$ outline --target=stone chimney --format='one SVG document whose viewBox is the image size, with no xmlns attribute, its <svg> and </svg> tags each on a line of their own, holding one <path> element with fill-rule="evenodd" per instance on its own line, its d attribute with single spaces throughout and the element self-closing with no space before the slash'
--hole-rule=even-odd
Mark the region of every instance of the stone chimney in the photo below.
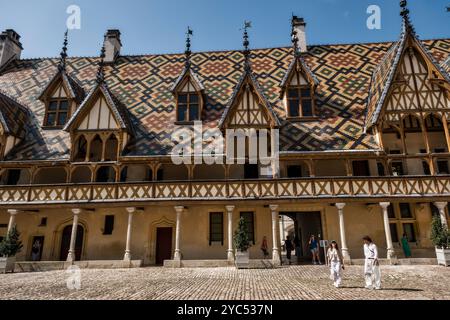
<svg viewBox="0 0 450 320">
<path fill-rule="evenodd" d="M 121 34 L 119 30 L 113 29 L 115 30 L 108 30 L 105 37 L 105 43 L 104 41 L 105 51 L 105 63 L 114 63 L 117 58 L 120 54 L 120 52 L 122 45 L 120 38 Z"/>
<path fill-rule="evenodd" d="M 16 59 L 20 59 L 21 53 L 23 49 L 22 45 L 20 41 L 20 35 L 12 29 L 8 29 L 0 34 L 0 68 L 10 61 Z"/>
<path fill-rule="evenodd" d="M 300 52 L 305 52 L 307 51 L 306 32 L 306 23 L 303 18 L 300 18 L 296 16 L 292 16 L 292 25 L 297 32 L 298 42 L 298 44 Z"/>
</svg>

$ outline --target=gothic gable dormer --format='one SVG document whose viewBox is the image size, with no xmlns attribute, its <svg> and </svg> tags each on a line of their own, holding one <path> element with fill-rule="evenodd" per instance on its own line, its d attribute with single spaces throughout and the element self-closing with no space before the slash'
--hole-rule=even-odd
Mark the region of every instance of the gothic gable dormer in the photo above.
<svg viewBox="0 0 450 320">
<path fill-rule="evenodd" d="M 257 81 L 251 71 L 245 71 L 237 85 L 222 117 L 219 125 L 221 128 L 236 127 L 275 127 L 281 124 L 270 103 L 264 95 Z"/>
<path fill-rule="evenodd" d="M 172 89 L 172 92 L 176 101 L 177 122 L 183 123 L 184 122 L 189 122 L 201 120 L 201 116 L 204 104 L 204 88 L 201 82 L 194 72 L 193 72 L 188 65 L 177 80 Z"/>
<path fill-rule="evenodd" d="M 58 66 L 58 70 L 38 97 L 45 105 L 45 114 L 43 122 L 43 128 L 62 128 L 67 122 L 70 117 L 84 98 L 85 93 L 81 86 L 67 74 L 66 69 L 67 45 L 67 31 L 65 35 L 64 45 L 61 53 L 61 57 Z"/>
<path fill-rule="evenodd" d="M 372 78 L 366 114 L 366 130 L 384 119 L 391 122 L 398 122 L 405 114 L 435 111 L 447 111 L 450 107 L 450 77 L 443 67 L 438 64 L 430 53 L 418 39 L 408 17 L 408 11 L 402 11 L 403 19 L 402 34 L 400 40 L 391 47 L 375 71 Z"/>
</svg>

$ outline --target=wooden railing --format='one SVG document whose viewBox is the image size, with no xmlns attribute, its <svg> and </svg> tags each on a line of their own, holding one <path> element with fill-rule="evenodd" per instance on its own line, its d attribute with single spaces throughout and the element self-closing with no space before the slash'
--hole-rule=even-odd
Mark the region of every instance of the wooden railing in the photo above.
<svg viewBox="0 0 450 320">
<path fill-rule="evenodd" d="M 148 182 L 144 183 L 75 184 L 51 185 L 0 186 L 0 206 L 4 207 L 13 204 L 48 204 L 71 203 L 91 203 L 135 201 L 196 200 L 212 200 L 271 199 L 308 199 L 363 198 L 422 197 L 433 197 L 450 196 L 450 176 L 410 176 L 406 177 L 361 177 L 315 178 L 257 180 L 197 181 Z"/>
</svg>

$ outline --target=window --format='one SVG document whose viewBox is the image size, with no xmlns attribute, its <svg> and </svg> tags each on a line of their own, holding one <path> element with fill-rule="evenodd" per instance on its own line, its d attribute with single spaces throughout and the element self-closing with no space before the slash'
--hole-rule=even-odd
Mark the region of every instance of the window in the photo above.
<svg viewBox="0 0 450 320">
<path fill-rule="evenodd" d="M 21 174 L 21 170 L 19 169 L 10 169 L 12 170 L 8 170 L 7 177 L 6 185 L 17 185 L 20 179 Z"/>
<path fill-rule="evenodd" d="M 394 161 L 396 162 L 392 162 L 392 172 L 394 176 L 400 176 L 404 175 L 403 162 L 399 161 Z"/>
<path fill-rule="evenodd" d="M 179 122 L 195 121 L 200 119 L 199 100 L 199 95 L 196 93 L 179 93 L 178 96 L 177 120 Z"/>
<path fill-rule="evenodd" d="M 388 206 L 388 216 L 390 219 L 394 219 L 396 218 L 395 214 L 394 205 L 392 204 Z"/>
<path fill-rule="evenodd" d="M 221 212 L 214 212 L 210 213 L 210 230 L 209 245 L 210 245 L 214 242 L 219 242 L 223 245 L 224 240 L 223 227 L 223 213 Z"/>
<path fill-rule="evenodd" d="M 431 174 L 430 167 L 427 161 L 422 161 L 422 163 L 423 171 L 424 175 L 429 175 Z"/>
<path fill-rule="evenodd" d="M 41 221 L 39 225 L 41 227 L 43 227 L 47 225 L 47 217 L 43 217 L 42 219 L 41 217 Z"/>
<path fill-rule="evenodd" d="M 390 227 L 391 237 L 393 242 L 399 242 L 399 239 L 397 229 L 397 223 L 390 223 Z"/>
<path fill-rule="evenodd" d="M 106 215 L 105 217 L 104 224 L 104 228 L 103 235 L 110 235 L 113 233 L 115 216 L 113 215 Z"/>
<path fill-rule="evenodd" d="M 407 237 L 409 242 L 416 242 L 416 237 L 414 228 L 414 224 L 412 223 L 404 223 L 402 224 L 403 228 L 403 232 L 406 233 Z"/>
<path fill-rule="evenodd" d="M 399 205 L 400 211 L 400 215 L 402 219 L 413 218 L 413 217 L 410 205 L 409 203 L 400 203 Z"/>
<path fill-rule="evenodd" d="M 298 178 L 302 177 L 302 166 L 300 165 L 289 165 L 287 168 L 287 176 L 290 178 Z"/>
<path fill-rule="evenodd" d="M 288 116 L 291 117 L 310 117 L 314 116 L 313 107 L 312 92 L 310 86 L 290 86 L 287 92 Z"/>
<path fill-rule="evenodd" d="M 254 213 L 252 212 L 241 212 L 240 214 L 241 218 L 243 218 L 244 219 L 249 241 L 255 244 L 254 222 Z"/>
<path fill-rule="evenodd" d="M 48 102 L 44 123 L 44 126 L 49 127 L 60 127 L 66 124 L 68 118 L 69 108 L 69 101 L 65 99 L 53 99 Z"/>
<path fill-rule="evenodd" d="M 448 160 L 437 160 L 438 174 L 449 174 Z"/>
<path fill-rule="evenodd" d="M 362 160 L 360 161 L 353 161 L 352 165 L 353 167 L 353 175 L 356 176 L 370 176 L 369 163 L 367 160 Z"/>
</svg>

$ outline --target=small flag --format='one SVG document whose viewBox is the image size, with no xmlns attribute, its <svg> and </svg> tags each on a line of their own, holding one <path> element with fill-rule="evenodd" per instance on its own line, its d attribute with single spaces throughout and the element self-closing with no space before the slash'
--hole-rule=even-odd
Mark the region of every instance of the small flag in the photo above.
<svg viewBox="0 0 450 320">
<path fill-rule="evenodd" d="M 251 22 L 252 21 L 245 21 L 244 23 L 244 27 L 245 29 L 250 28 L 252 27 Z"/>
</svg>

